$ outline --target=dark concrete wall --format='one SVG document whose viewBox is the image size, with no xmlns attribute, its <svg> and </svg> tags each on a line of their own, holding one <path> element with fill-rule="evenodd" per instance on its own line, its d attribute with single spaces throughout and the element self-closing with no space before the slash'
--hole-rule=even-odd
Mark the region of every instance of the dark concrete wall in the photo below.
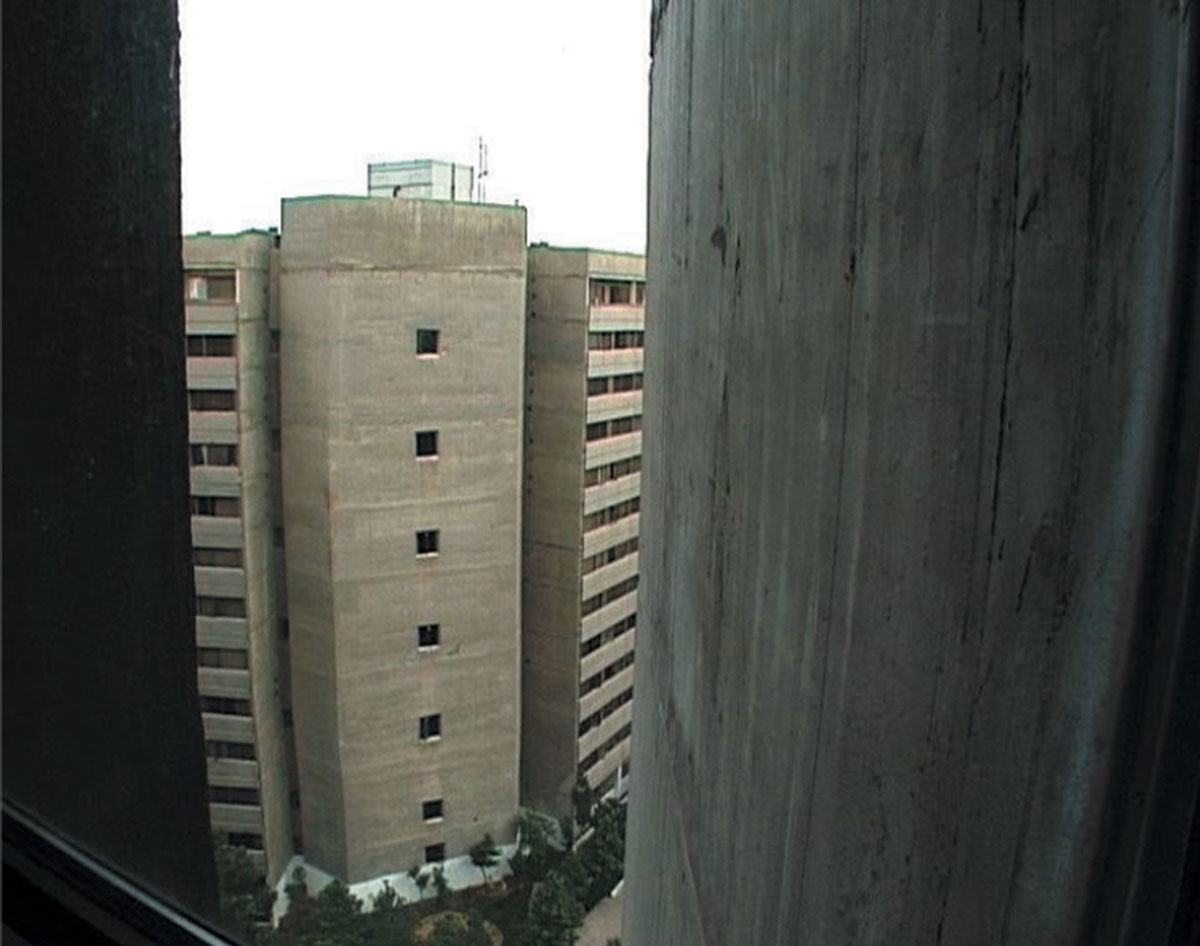
<svg viewBox="0 0 1200 946">
<path fill-rule="evenodd" d="M 4 8 L 3 326 L 4 566 L 4 793 L 74 840 L 182 903 L 208 912 L 216 900 L 205 794 L 205 763 L 197 700 L 190 551 L 180 226 L 178 28 L 175 2 L 18 2 Z"/>
<path fill-rule="evenodd" d="M 1174 4 L 978 2 L 939 0 L 656 0 L 653 31 L 641 605 L 625 943 L 650 944 L 1060 943 L 1117 941 L 1136 838 L 1142 758 L 1157 738 L 1153 711 L 1134 729 L 1179 636 L 1181 594 L 1192 505 L 1170 506 L 1163 457 L 1173 457 L 1178 497 L 1195 496 L 1195 454 L 1176 449 L 1179 395 L 1181 315 L 1172 219 L 1181 197 L 1176 120 L 1180 24 Z M 1177 837 L 1186 837 L 1195 787 L 1194 758 L 1176 783 Z M 1156 865 L 1168 920 L 1181 857 Z"/>
</svg>

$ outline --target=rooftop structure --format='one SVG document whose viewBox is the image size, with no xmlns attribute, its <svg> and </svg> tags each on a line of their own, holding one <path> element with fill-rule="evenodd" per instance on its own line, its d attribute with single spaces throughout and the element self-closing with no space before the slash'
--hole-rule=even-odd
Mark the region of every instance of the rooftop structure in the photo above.
<svg viewBox="0 0 1200 946">
<path fill-rule="evenodd" d="M 430 159 L 417 159 L 394 162 L 372 163 L 368 165 L 368 195 L 374 197 L 398 197 L 408 199 L 443 200 L 468 203 L 475 199 L 475 172 L 472 166 Z"/>
</svg>

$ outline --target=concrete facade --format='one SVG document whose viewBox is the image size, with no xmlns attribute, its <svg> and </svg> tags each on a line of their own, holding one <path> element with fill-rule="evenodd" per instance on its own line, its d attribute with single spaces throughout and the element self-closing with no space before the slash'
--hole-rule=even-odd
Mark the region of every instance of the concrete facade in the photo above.
<svg viewBox="0 0 1200 946">
<path fill-rule="evenodd" d="M 196 637 L 199 689 L 208 760 L 210 811 L 213 830 L 246 849 L 273 884 L 295 852 L 288 772 L 292 733 L 285 724 L 287 661 L 279 493 L 277 398 L 274 379 L 278 364 L 278 333 L 269 327 L 277 240 L 272 233 L 251 232 L 230 236 L 195 235 L 184 239 L 184 276 L 191 469 L 192 533 L 197 608 Z"/>
<path fill-rule="evenodd" d="M 1187 137 L 1176 123 L 1176 67 L 1183 14 L 1176 5 L 899 2 L 655 0 L 653 21 L 644 495 L 641 600 L 624 939 L 629 946 L 1167 942 L 1128 921 L 1127 872 L 1137 860 L 1157 717 L 1154 662 L 1173 645 L 1157 609 L 1180 601 L 1190 507 L 1166 519 L 1160 486 L 1182 363 L 1171 342 L 1196 316 L 1176 306 L 1175 287 L 1195 278 L 1195 244 L 1172 244 L 1172 212 L 1189 208 Z M 1168 925 L 1182 859 L 1145 866 Z M 1170 836 L 1182 851 L 1195 800 L 1192 755 Z M 1186 449 L 1179 496 L 1195 496 L 1194 438 Z"/>
<path fill-rule="evenodd" d="M 501 843 L 511 838 L 518 797 L 522 361 L 526 283 L 525 214 L 519 207 L 347 197 L 285 200 L 281 253 L 281 387 L 284 508 L 292 670 L 291 685 L 306 860 L 352 883 L 465 851 L 488 831 Z M 441 804 L 431 817 L 424 802 Z"/>
<path fill-rule="evenodd" d="M 529 298 L 526 337 L 526 416 L 522 586 L 523 604 L 522 803 L 561 816 L 571 812 L 571 790 L 582 773 L 593 787 L 610 790 L 628 773 L 637 595 L 641 436 L 641 335 L 644 325 L 644 260 L 637 256 L 537 246 L 529 251 Z"/>
</svg>

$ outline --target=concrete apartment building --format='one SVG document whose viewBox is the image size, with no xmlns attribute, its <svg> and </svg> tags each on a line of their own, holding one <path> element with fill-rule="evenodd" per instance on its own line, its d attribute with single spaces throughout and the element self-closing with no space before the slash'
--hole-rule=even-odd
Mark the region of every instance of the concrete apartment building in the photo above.
<svg viewBox="0 0 1200 946">
<path fill-rule="evenodd" d="M 519 208 L 422 199 L 318 197 L 284 201 L 282 233 L 201 234 L 185 239 L 198 660 L 215 830 L 248 850 L 273 884 L 302 847 L 306 863 L 351 884 L 462 855 L 486 833 L 508 842 L 519 803 L 562 816 L 580 773 L 601 791 L 623 790 L 628 771 L 638 567 L 644 260 L 624 254 L 527 246 L 525 212 Z"/>
<path fill-rule="evenodd" d="M 518 804 L 522 385 L 526 290 L 526 217 L 523 208 L 429 201 L 333 197 L 286 200 L 283 205 L 281 254 L 283 487 L 295 736 L 306 860 L 351 883 L 463 854 L 488 831 L 500 842 L 509 841 Z"/>
<path fill-rule="evenodd" d="M 276 431 L 277 313 L 274 309 L 275 234 L 252 231 L 230 236 L 197 235 L 184 240 L 185 297 L 193 549 L 195 574 L 198 681 L 207 751 L 211 824 L 215 833 L 246 849 L 273 884 L 295 851 L 288 775 L 291 738 L 285 724 L 287 659 L 280 635 L 287 630 L 280 541 L 279 471 L 272 431 Z"/>
<path fill-rule="evenodd" d="M 645 263 L 641 256 L 536 246 L 529 251 L 529 303 L 526 336 L 526 418 L 522 584 L 523 605 L 522 802 L 562 816 L 571 810 L 571 792 L 580 774 L 601 791 L 621 790 L 628 774 L 633 687 L 633 657 L 637 610 Z"/>
</svg>

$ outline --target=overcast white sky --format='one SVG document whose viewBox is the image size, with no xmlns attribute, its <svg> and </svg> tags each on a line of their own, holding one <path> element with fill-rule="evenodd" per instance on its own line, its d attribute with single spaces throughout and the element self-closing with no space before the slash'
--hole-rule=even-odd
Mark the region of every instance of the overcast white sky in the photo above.
<svg viewBox="0 0 1200 946">
<path fill-rule="evenodd" d="M 180 0 L 184 231 L 222 231 L 278 225 L 281 197 L 325 193 L 365 194 L 368 161 L 432 156 L 476 165 L 476 138 L 482 135 L 490 151 L 489 203 L 518 201 L 528 208 L 529 240 L 640 252 L 644 251 L 650 0 L 427 0 L 344 0 L 322 3 L 275 0 Z"/>
</svg>

